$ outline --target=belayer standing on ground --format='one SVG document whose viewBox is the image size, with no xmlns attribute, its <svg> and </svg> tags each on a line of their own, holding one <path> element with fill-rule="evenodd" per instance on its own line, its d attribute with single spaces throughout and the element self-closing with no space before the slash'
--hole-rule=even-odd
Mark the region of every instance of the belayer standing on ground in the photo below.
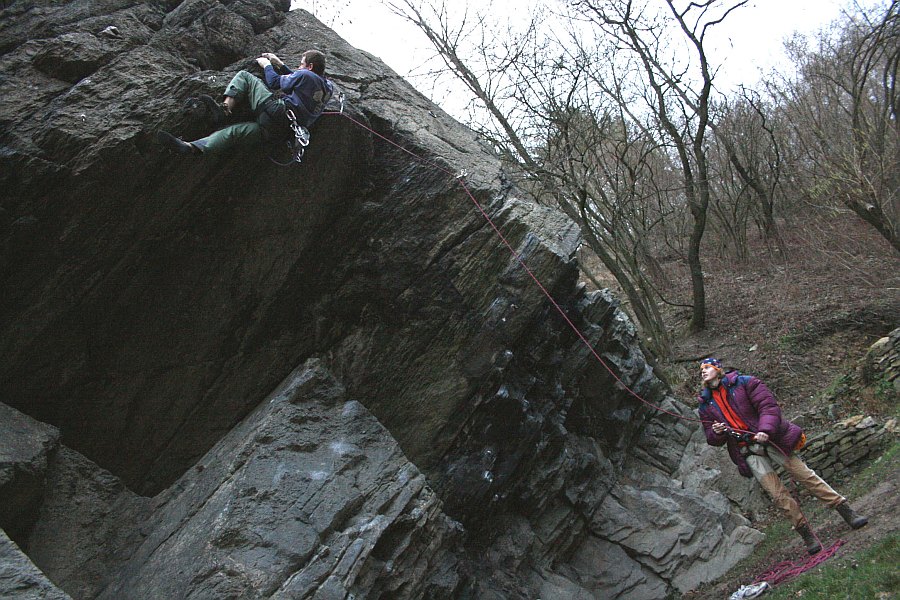
<svg viewBox="0 0 900 600">
<path fill-rule="evenodd" d="M 794 528 L 802 538 L 810 555 L 821 551 L 821 546 L 796 502 L 773 469 L 772 462 L 779 464 L 792 477 L 816 497 L 838 512 L 851 528 L 857 529 L 865 525 L 868 520 L 853 511 L 848 502 L 811 469 L 804 462 L 796 453 L 805 443 L 805 435 L 799 426 L 782 417 L 781 410 L 773 394 L 761 380 L 733 371 L 725 373 L 720 361 L 714 358 L 706 358 L 700 363 L 702 386 L 698 397 L 700 416 L 708 444 L 715 446 L 726 445 L 731 459 L 737 466 L 741 475 L 755 478 L 771 498 L 773 502 L 790 520 Z"/>
<path fill-rule="evenodd" d="M 207 95 L 198 99 L 205 104 L 212 123 L 219 126 L 225 123 L 239 105 L 245 104 L 256 120 L 240 122 L 225 126 L 206 137 L 188 143 L 165 131 L 158 132 L 159 141 L 168 148 L 184 154 L 216 154 L 233 148 L 258 146 L 268 141 L 288 140 L 292 134 L 287 111 L 292 112 L 299 126 L 308 127 L 316 120 L 333 94 L 333 85 L 325 76 L 325 56 L 317 50 L 308 50 L 302 56 L 298 69 L 292 72 L 275 54 L 265 53 L 255 60 L 264 70 L 265 82 L 245 70 L 238 72 L 225 89 L 224 102 L 220 105 Z M 283 97 L 278 97 L 272 90 L 282 91 Z"/>
</svg>

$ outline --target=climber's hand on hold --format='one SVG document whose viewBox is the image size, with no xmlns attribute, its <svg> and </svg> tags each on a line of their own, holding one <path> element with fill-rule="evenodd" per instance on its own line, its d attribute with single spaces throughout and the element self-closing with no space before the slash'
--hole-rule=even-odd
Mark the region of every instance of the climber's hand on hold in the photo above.
<svg viewBox="0 0 900 600">
<path fill-rule="evenodd" d="M 284 63 L 278 56 L 273 53 L 267 53 L 262 53 L 261 57 L 269 60 L 273 66 L 277 67 L 281 67 Z"/>
</svg>

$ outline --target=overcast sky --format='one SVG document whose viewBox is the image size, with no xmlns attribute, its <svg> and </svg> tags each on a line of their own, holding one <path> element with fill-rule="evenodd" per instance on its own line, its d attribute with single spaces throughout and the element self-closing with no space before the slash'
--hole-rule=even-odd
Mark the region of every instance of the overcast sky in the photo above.
<svg viewBox="0 0 900 600">
<path fill-rule="evenodd" d="M 783 60 L 783 40 L 795 32 L 810 33 L 819 29 L 837 17 L 850 0 L 752 0 L 714 29 L 710 55 L 711 59 L 725 64 L 715 80 L 719 89 L 726 91 L 741 83 L 752 85 L 758 80 L 760 71 L 768 71 Z M 407 77 L 421 69 L 423 62 L 434 53 L 427 41 L 416 28 L 394 15 L 378 0 L 293 0 L 292 8 L 302 8 L 314 14 L 350 43 L 379 57 L 400 74 Z M 510 20 L 527 13 L 534 0 L 491 0 L 489 9 L 493 15 L 509 15 Z M 452 114 L 455 107 L 443 105 L 440 98 L 433 99 Z M 448 1 L 451 6 L 462 6 L 466 0 Z"/>
</svg>

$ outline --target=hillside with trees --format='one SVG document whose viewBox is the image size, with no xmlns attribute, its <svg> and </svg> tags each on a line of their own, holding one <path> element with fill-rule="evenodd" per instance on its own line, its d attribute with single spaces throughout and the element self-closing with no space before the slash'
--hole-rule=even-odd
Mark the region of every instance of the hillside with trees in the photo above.
<svg viewBox="0 0 900 600">
<path fill-rule="evenodd" d="M 785 41 L 792 67 L 785 72 L 773 72 L 753 86 L 722 92 L 715 85 L 721 66 L 707 48 L 709 35 L 727 21 L 739 20 L 749 1 L 663 2 L 583 1 L 560 3 L 516 30 L 470 10 L 456 17 L 440 5 L 406 0 L 394 9 L 426 33 L 446 67 L 442 74 L 455 77 L 472 93 L 472 124 L 508 163 L 511 174 L 548 203 L 557 205 L 579 223 L 598 268 L 585 270 L 586 278 L 613 277 L 655 352 L 662 358 L 674 356 L 672 323 L 663 317 L 667 306 L 690 310 L 687 333 L 708 329 L 711 307 L 707 301 L 708 264 L 724 260 L 738 267 L 761 255 L 774 262 L 795 250 L 785 238 L 816 230 L 810 223 L 838 223 L 842 230 L 863 223 L 882 238 L 874 241 L 889 263 L 899 256 L 900 125 L 897 121 L 896 75 L 900 56 L 898 2 L 849 5 L 840 19 L 815 35 Z M 672 264 L 682 267 L 678 273 L 666 272 Z M 676 282 L 690 280 L 688 290 Z"/>
</svg>

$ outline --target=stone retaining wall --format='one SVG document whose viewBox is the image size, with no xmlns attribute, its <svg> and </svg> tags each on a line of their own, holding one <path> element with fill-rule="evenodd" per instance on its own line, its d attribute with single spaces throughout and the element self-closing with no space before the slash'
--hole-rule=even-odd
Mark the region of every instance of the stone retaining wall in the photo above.
<svg viewBox="0 0 900 600">
<path fill-rule="evenodd" d="M 831 430 L 811 436 L 801 454 L 805 461 L 825 479 L 843 476 L 860 471 L 867 463 L 881 455 L 887 445 L 896 439 L 897 427 L 896 418 L 879 423 L 871 416 L 858 415 L 841 421 Z M 896 400 L 900 388 L 900 327 L 871 345 L 859 366 L 860 385 L 877 388 L 876 393 L 883 395 L 883 401 L 889 403 Z"/>
<path fill-rule="evenodd" d="M 833 430 L 811 436 L 800 453 L 808 465 L 827 481 L 836 476 L 843 476 L 860 471 L 866 464 L 880 456 L 886 445 L 896 438 L 897 428 L 896 418 L 880 424 L 871 416 L 858 415 L 837 423 Z"/>
</svg>

